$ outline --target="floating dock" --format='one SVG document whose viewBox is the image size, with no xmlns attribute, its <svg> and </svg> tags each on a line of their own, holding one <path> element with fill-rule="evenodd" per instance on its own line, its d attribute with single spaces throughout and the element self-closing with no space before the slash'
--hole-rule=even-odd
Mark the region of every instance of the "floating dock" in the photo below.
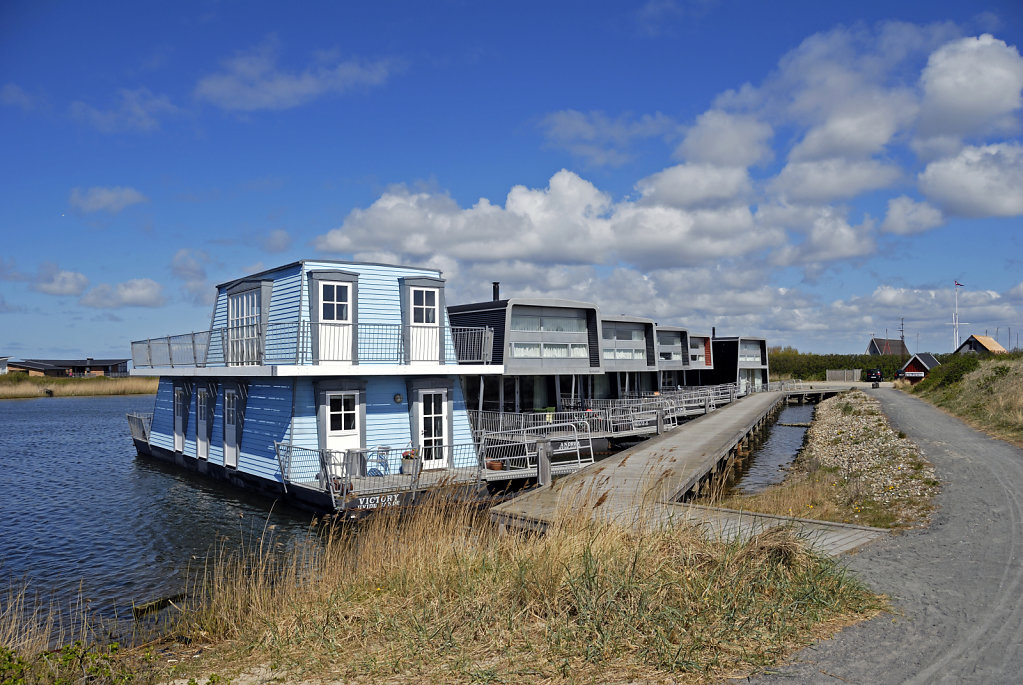
<svg viewBox="0 0 1023 685">
<path fill-rule="evenodd" d="M 782 524 L 793 525 L 823 546 L 826 553 L 841 553 L 886 533 L 881 530 L 694 506 L 682 502 L 706 489 L 716 476 L 748 455 L 752 444 L 780 407 L 790 399 L 788 392 L 762 392 L 748 396 L 625 451 L 560 479 L 552 485 L 529 492 L 493 508 L 490 513 L 494 521 L 507 527 L 543 531 L 560 512 L 589 511 L 592 518 L 632 526 L 657 526 L 674 520 L 696 523 L 725 538 L 752 533 Z M 828 394 L 839 391 L 828 388 Z"/>
</svg>

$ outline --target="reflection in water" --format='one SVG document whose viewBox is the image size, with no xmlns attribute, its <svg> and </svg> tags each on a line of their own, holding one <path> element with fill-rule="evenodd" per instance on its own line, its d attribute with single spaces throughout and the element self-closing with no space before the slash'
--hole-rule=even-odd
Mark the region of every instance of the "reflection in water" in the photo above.
<svg viewBox="0 0 1023 685">
<path fill-rule="evenodd" d="M 153 396 L 0 400 L 0 577 L 10 582 L 27 582 L 31 594 L 50 597 L 65 607 L 81 592 L 93 611 L 101 616 L 125 615 L 126 606 L 181 592 L 188 566 L 200 564 L 208 551 L 220 541 L 229 549 L 257 540 L 266 531 L 269 544 L 289 544 L 308 535 L 310 515 L 182 473 L 170 466 L 137 457 L 124 420 L 128 411 L 152 411 Z"/>
<path fill-rule="evenodd" d="M 807 426 L 787 426 L 782 424 L 808 423 L 812 420 L 815 404 L 785 406 L 779 414 L 776 423 L 770 427 L 768 436 L 760 448 L 754 451 L 748 467 L 733 487 L 734 492 L 745 494 L 754 494 L 783 481 L 787 473 L 785 469 L 791 464 L 802 445 Z"/>
</svg>

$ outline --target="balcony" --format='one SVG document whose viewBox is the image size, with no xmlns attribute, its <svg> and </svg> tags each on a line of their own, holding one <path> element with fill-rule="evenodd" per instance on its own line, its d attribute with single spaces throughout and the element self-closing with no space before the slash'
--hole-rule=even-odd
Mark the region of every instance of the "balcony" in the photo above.
<svg viewBox="0 0 1023 685">
<path fill-rule="evenodd" d="M 491 364 L 494 332 L 490 328 L 462 327 L 444 328 L 394 324 L 347 324 L 317 323 L 301 321 L 224 327 L 193 333 L 131 342 L 134 368 L 220 367 L 266 365 L 352 364 L 356 365 L 405 364 L 426 362 L 452 364 Z"/>
</svg>

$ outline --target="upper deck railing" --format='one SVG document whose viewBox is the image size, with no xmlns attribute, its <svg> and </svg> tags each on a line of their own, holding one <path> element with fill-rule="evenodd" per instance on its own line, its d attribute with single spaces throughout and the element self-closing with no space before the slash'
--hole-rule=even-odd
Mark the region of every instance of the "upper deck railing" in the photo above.
<svg viewBox="0 0 1023 685">
<path fill-rule="evenodd" d="M 393 324 L 342 324 L 293 321 L 217 328 L 212 330 L 131 342 L 134 368 L 247 366 L 254 365 L 307 365 L 324 363 L 377 364 L 400 364 L 443 361 L 447 364 L 488 364 L 492 361 L 493 330 L 489 328 L 467 327 L 439 327 Z"/>
</svg>

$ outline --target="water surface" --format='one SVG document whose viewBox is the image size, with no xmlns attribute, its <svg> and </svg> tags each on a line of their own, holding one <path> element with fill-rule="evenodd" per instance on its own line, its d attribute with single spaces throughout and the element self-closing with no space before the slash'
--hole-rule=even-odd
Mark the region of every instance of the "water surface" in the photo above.
<svg viewBox="0 0 1023 685">
<path fill-rule="evenodd" d="M 187 566 L 198 563 L 218 540 L 232 548 L 261 535 L 266 527 L 271 544 L 284 544 L 306 535 L 311 516 L 178 471 L 173 467 L 136 456 L 124 414 L 131 411 L 153 411 L 153 396 L 79 397 L 0 401 L 0 581 L 27 582 L 29 589 L 66 606 L 81 593 L 99 616 L 123 615 L 132 602 L 143 602 L 181 592 Z"/>
<path fill-rule="evenodd" d="M 782 409 L 775 423 L 769 428 L 768 437 L 753 454 L 748 466 L 734 486 L 734 491 L 744 494 L 754 494 L 783 481 L 787 473 L 787 467 L 791 464 L 802 445 L 807 426 L 787 426 L 782 424 L 810 423 L 816 404 L 788 405 Z"/>
</svg>

